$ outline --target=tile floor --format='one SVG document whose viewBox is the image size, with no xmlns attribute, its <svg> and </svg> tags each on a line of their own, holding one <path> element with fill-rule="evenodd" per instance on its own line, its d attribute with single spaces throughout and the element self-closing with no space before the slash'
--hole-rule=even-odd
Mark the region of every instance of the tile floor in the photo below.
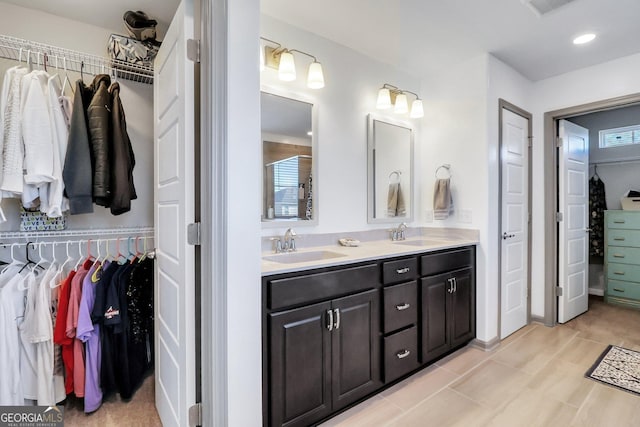
<svg viewBox="0 0 640 427">
<path fill-rule="evenodd" d="M 640 397 L 584 378 L 584 374 L 609 344 L 615 344 L 640 351 L 640 311 L 604 304 L 601 298 L 590 298 L 589 311 L 568 323 L 552 328 L 537 324 L 527 326 L 506 339 L 493 352 L 484 352 L 476 348 L 466 347 L 359 405 L 323 423 L 321 427 L 398 426 L 406 427 L 453 426 L 539 427 L 594 426 L 640 426 Z"/>
</svg>

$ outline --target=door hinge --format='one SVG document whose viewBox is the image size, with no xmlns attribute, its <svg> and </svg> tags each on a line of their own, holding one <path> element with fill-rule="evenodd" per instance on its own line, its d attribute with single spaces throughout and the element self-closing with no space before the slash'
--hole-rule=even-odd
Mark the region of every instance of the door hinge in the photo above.
<svg viewBox="0 0 640 427">
<path fill-rule="evenodd" d="M 202 426 L 202 403 L 197 403 L 189 408 L 188 414 L 189 422 L 189 426 L 192 427 Z"/>
<path fill-rule="evenodd" d="M 201 245 L 201 223 L 197 221 L 196 223 L 192 223 L 187 226 L 187 243 L 190 245 L 197 246 Z"/>
<path fill-rule="evenodd" d="M 558 222 L 562 222 L 563 220 L 563 213 L 561 212 L 556 212 L 556 221 Z"/>
<path fill-rule="evenodd" d="M 563 139 L 561 137 L 557 137 L 556 144 L 557 147 L 560 148 L 563 146 Z"/>
<path fill-rule="evenodd" d="M 529 136 L 527 137 L 528 139 L 528 146 L 529 148 L 532 147 L 533 136 Z"/>
<path fill-rule="evenodd" d="M 200 63 L 200 40 L 188 39 L 187 42 L 187 58 L 192 61 L 196 63 Z"/>
<path fill-rule="evenodd" d="M 559 286 L 557 286 L 556 289 L 556 296 L 562 296 L 563 294 L 563 288 Z"/>
</svg>

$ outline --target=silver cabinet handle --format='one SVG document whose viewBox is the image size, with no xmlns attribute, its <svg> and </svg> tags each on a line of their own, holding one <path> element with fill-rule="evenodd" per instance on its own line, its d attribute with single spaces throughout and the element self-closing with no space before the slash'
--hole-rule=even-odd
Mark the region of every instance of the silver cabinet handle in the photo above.
<svg viewBox="0 0 640 427">
<path fill-rule="evenodd" d="M 624 224 L 625 222 L 625 220 L 614 220 L 613 222 L 617 224 Z"/>
<path fill-rule="evenodd" d="M 401 352 L 396 354 L 397 358 L 400 359 L 406 358 L 410 354 L 410 350 L 406 349 L 405 350 Z"/>
<path fill-rule="evenodd" d="M 409 272 L 410 270 L 409 266 L 404 268 L 398 269 L 396 270 L 397 274 L 404 274 Z"/>
<path fill-rule="evenodd" d="M 625 275 L 625 272 L 619 271 L 615 271 L 614 274 L 617 275 Z"/>
<path fill-rule="evenodd" d="M 590 228 L 586 228 L 585 230 L 587 233 L 592 232 L 592 229 Z"/>
<path fill-rule="evenodd" d="M 625 292 L 624 289 L 614 288 L 612 289 L 615 291 L 621 292 L 623 293 Z"/>
<path fill-rule="evenodd" d="M 619 241 L 623 241 L 626 239 L 623 237 L 614 237 L 614 239 L 612 240 Z"/>
<path fill-rule="evenodd" d="M 625 258 L 625 255 L 621 254 L 613 254 L 613 257 L 618 258 Z"/>
<path fill-rule="evenodd" d="M 446 280 L 449 284 L 449 288 L 448 286 L 447 291 L 449 293 L 453 293 L 453 280 L 454 279 L 450 278 Z"/>
<path fill-rule="evenodd" d="M 453 289 L 454 294 L 456 291 L 457 293 L 457 278 L 453 278 L 454 291 Z"/>
<path fill-rule="evenodd" d="M 334 309 L 335 317 L 334 329 L 339 329 L 340 325 L 340 310 L 338 309 Z"/>
<path fill-rule="evenodd" d="M 333 311 L 331 310 L 327 310 L 328 320 L 327 329 L 330 331 L 332 331 L 334 326 L 333 315 Z"/>
<path fill-rule="evenodd" d="M 402 311 L 407 309 L 411 306 L 410 305 L 409 303 L 405 303 L 401 305 L 396 305 L 396 309 L 399 311 Z"/>
</svg>

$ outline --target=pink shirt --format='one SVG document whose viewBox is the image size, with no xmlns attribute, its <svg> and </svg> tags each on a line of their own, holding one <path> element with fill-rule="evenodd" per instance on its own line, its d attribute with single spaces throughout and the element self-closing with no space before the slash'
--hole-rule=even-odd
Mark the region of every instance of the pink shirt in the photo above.
<svg viewBox="0 0 640 427">
<path fill-rule="evenodd" d="M 76 338 L 76 330 L 78 322 L 79 309 L 82 293 L 82 288 L 83 280 L 88 272 L 87 268 L 83 264 L 78 270 L 71 282 L 71 286 L 67 316 L 66 330 L 66 334 L 69 338 L 73 338 L 73 382 L 75 395 L 78 397 L 84 397 L 85 372 L 84 347 L 82 341 Z"/>
</svg>

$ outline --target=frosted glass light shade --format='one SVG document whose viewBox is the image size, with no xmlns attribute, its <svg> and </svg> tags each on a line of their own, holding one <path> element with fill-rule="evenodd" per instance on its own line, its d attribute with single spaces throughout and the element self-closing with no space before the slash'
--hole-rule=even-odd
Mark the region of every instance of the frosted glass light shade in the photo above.
<svg viewBox="0 0 640 427">
<path fill-rule="evenodd" d="M 310 64 L 308 71 L 307 82 L 307 87 L 314 89 L 319 89 L 324 87 L 325 85 L 322 67 L 320 63 L 315 61 Z"/>
<path fill-rule="evenodd" d="M 259 66 L 260 72 L 264 71 L 266 66 L 265 65 L 265 56 L 264 49 L 261 45 L 260 47 L 260 59 Z"/>
<path fill-rule="evenodd" d="M 413 118 L 422 118 L 424 115 L 423 105 L 422 101 L 423 100 L 417 99 L 413 101 L 410 113 L 410 117 Z"/>
<path fill-rule="evenodd" d="M 280 57 L 279 69 L 278 71 L 279 79 L 283 81 L 292 81 L 296 79 L 296 73 L 294 59 L 293 55 L 289 52 L 281 52 Z"/>
<path fill-rule="evenodd" d="M 401 93 L 397 95 L 395 105 L 394 112 L 399 114 L 403 114 L 407 112 L 408 112 L 408 104 L 406 95 L 403 93 Z"/>
<path fill-rule="evenodd" d="M 378 93 L 377 104 L 377 108 L 380 109 L 387 109 L 391 108 L 392 104 L 391 103 L 390 93 L 389 89 L 385 88 L 381 88 Z"/>
</svg>

